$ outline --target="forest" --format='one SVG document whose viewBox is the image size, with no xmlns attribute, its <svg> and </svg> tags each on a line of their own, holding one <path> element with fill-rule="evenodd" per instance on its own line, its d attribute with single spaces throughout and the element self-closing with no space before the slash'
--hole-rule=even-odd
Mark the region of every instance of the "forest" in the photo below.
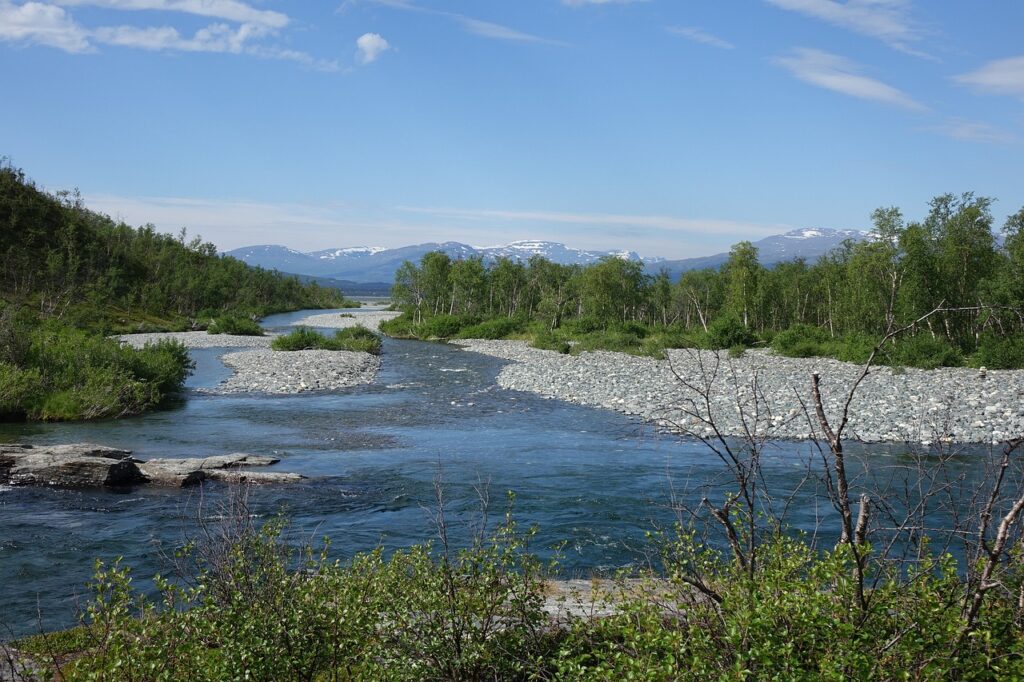
<svg viewBox="0 0 1024 682">
<path fill-rule="evenodd" d="M 236 259 L 219 256 L 214 245 L 197 238 L 188 241 L 184 230 L 176 237 L 159 233 L 150 225 L 134 228 L 87 209 L 76 192 L 44 193 L 8 162 L 0 160 L 0 419 L 68 419 L 112 417 L 139 412 L 161 403 L 181 386 L 189 370 L 188 354 L 178 344 L 164 343 L 134 351 L 104 337 L 118 333 L 201 329 L 235 319 L 253 319 L 278 311 L 342 306 L 346 303 L 338 290 L 300 282 L 297 278 L 250 267 Z"/>
<path fill-rule="evenodd" d="M 878 208 L 872 215 L 873 228 L 864 241 L 849 240 L 813 264 L 799 259 L 769 267 L 759 264 L 757 249 L 749 241 L 735 244 L 723 268 L 689 271 L 673 283 L 666 274 L 645 275 L 642 263 L 611 257 L 588 267 L 558 265 L 537 256 L 524 263 L 501 259 L 489 265 L 479 260 L 452 260 L 440 252 L 426 254 L 418 265 L 407 261 L 396 274 L 391 296 L 404 315 L 382 327 L 392 335 L 422 338 L 525 338 L 539 347 L 573 352 L 599 348 L 658 356 L 665 347 L 698 347 L 741 350 L 747 347 L 769 347 L 788 356 L 824 355 L 862 363 L 879 340 L 891 331 L 907 328 L 907 332 L 887 348 L 883 362 L 928 368 L 967 364 L 997 368 L 1024 367 L 1024 208 L 1009 217 L 997 235 L 991 210 L 993 199 L 968 194 L 936 196 L 929 204 L 927 215 L 921 222 L 907 221 L 899 208 Z"/>
</svg>

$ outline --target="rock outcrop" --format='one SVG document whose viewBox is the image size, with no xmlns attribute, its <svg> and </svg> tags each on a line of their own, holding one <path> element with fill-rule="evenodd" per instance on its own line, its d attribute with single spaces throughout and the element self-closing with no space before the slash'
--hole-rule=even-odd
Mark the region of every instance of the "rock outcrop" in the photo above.
<svg viewBox="0 0 1024 682">
<path fill-rule="evenodd" d="M 280 462 L 277 458 L 240 453 L 198 458 L 163 458 L 144 461 L 132 458 L 131 451 L 91 444 L 42 445 L 15 444 L 0 446 L 0 483 L 17 486 L 32 485 L 63 487 L 121 487 L 150 484 L 159 486 L 186 487 L 210 480 L 234 483 L 289 483 L 302 480 L 302 476 L 295 473 L 251 471 L 249 467 L 266 467 Z"/>
</svg>

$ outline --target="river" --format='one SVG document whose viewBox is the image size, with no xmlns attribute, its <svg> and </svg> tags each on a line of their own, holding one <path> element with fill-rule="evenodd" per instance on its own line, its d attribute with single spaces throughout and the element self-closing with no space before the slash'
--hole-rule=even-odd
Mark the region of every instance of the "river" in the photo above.
<svg viewBox="0 0 1024 682">
<path fill-rule="evenodd" d="M 335 392 L 282 397 L 207 395 L 194 389 L 216 385 L 229 372 L 218 359 L 224 349 L 193 350 L 197 366 L 183 398 L 171 408 L 127 419 L 69 424 L 0 424 L 0 440 L 41 443 L 90 442 L 130 449 L 140 458 L 247 452 L 280 456 L 278 469 L 308 476 L 302 484 L 256 488 L 250 497 L 253 509 L 262 516 L 285 512 L 299 537 L 331 536 L 333 553 L 343 557 L 379 546 L 392 549 L 435 537 L 428 510 L 434 506 L 434 479 L 443 481 L 454 525 L 471 517 L 478 498 L 473 487 L 486 482 L 496 517 L 504 511 L 506 490 L 516 491 L 515 516 L 523 524 L 537 524 L 540 529 L 533 548 L 548 557 L 552 546 L 565 541 L 563 568 L 571 577 L 611 570 L 643 559 L 646 531 L 673 523 L 672 495 L 694 504 L 706 491 L 698 487 L 723 479 L 723 465 L 699 443 L 665 435 L 623 415 L 499 389 L 494 380 L 503 362 L 445 344 L 385 339 L 382 369 L 373 385 Z M 95 560 L 122 556 L 141 579 L 169 568 L 159 549 L 172 548 L 194 530 L 200 497 L 210 511 L 225 486 L 209 484 L 202 489 L 64 490 L 41 488 L 0 488 L 0 625 L 14 635 L 73 624 Z M 790 489 L 802 478 L 809 445 L 776 442 L 768 451 L 764 464 L 769 481 Z M 810 529 L 830 514 L 811 500 L 815 485 L 806 485 L 788 520 L 796 527 Z M 316 310 L 269 317 L 262 323 L 269 329 L 282 328 Z M 882 446 L 864 452 L 872 457 L 895 458 L 900 450 Z"/>
</svg>

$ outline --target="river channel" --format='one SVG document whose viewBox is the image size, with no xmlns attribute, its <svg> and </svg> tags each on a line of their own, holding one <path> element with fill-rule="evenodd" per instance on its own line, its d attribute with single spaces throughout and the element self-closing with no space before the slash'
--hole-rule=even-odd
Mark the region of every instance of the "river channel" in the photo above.
<svg viewBox="0 0 1024 682">
<path fill-rule="evenodd" d="M 562 568 L 575 577 L 614 569 L 643 559 L 646 533 L 675 519 L 669 504 L 674 494 L 692 503 L 708 492 L 700 486 L 723 478 L 723 465 L 702 444 L 666 435 L 623 415 L 498 388 L 494 380 L 503 362 L 445 344 L 385 339 L 380 373 L 372 385 L 342 391 L 291 396 L 209 395 L 195 389 L 214 386 L 230 372 L 218 359 L 225 349 L 192 350 L 197 366 L 183 398 L 171 408 L 128 419 L 72 424 L 0 425 L 0 441 L 44 443 L 91 442 L 133 450 L 138 457 L 195 456 L 243 452 L 274 455 L 283 460 L 275 468 L 309 477 L 299 484 L 255 488 L 251 494 L 252 508 L 262 516 L 285 512 L 299 537 L 331 536 L 333 553 L 343 557 L 379 546 L 389 550 L 436 537 L 428 511 L 434 506 L 434 478 L 442 480 L 455 524 L 470 517 L 477 503 L 474 485 L 487 484 L 496 516 L 503 512 L 506 491 L 516 491 L 515 516 L 523 524 L 540 526 L 534 549 L 546 557 L 554 545 L 564 542 Z M 168 569 L 159 549 L 172 548 L 194 530 L 200 495 L 209 510 L 225 486 L 214 484 L 191 490 L 140 488 L 127 491 L 0 487 L 0 625 L 13 635 L 72 624 L 95 560 L 122 556 L 140 579 Z M 803 477 L 809 445 L 777 442 L 765 459 L 768 478 L 790 487 Z M 794 526 L 809 528 L 829 516 L 820 504 L 810 503 L 814 485 L 808 485 L 788 519 Z M 312 311 L 267 317 L 264 327 L 281 330 Z M 897 457 L 897 450 L 878 446 L 866 454 L 882 458 Z"/>
</svg>

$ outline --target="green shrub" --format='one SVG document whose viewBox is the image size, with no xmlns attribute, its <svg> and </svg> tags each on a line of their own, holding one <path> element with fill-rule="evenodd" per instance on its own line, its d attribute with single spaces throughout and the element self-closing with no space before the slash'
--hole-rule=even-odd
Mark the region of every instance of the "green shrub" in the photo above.
<svg viewBox="0 0 1024 682">
<path fill-rule="evenodd" d="M 728 356 L 733 359 L 737 359 L 743 357 L 747 349 L 746 346 L 740 345 L 729 347 L 728 352 Z"/>
<path fill-rule="evenodd" d="M 354 326 L 336 331 L 333 337 L 327 337 L 311 329 L 304 327 L 299 327 L 287 335 L 278 336 L 270 343 L 273 350 L 282 351 L 320 350 L 364 352 L 379 355 L 381 351 L 381 338 L 367 328 L 360 326 Z"/>
<path fill-rule="evenodd" d="M 708 329 L 706 336 L 707 347 L 711 349 L 726 349 L 738 345 L 749 346 L 756 340 L 754 336 L 735 315 L 723 314 L 713 320 Z"/>
<path fill-rule="evenodd" d="M 178 342 L 166 341 L 136 349 L 88 332 L 68 327 L 55 319 L 34 327 L 22 327 L 24 346 L 8 357 L 20 356 L 19 362 L 0 362 L 0 419 L 69 420 L 114 417 L 142 412 L 161 403 L 166 397 L 180 390 L 192 366 L 187 350 Z"/>
<path fill-rule="evenodd" d="M 248 318 L 229 315 L 218 316 L 208 327 L 206 331 L 210 334 L 223 334 L 253 336 L 260 336 L 264 335 L 264 331 L 258 323 Z"/>
<path fill-rule="evenodd" d="M 776 334 L 772 339 L 771 346 L 776 353 L 789 357 L 795 357 L 802 358 L 829 355 L 832 348 L 832 340 L 828 332 L 823 328 L 802 324 L 798 324 Z"/>
<path fill-rule="evenodd" d="M 925 369 L 934 369 L 940 367 L 953 367 L 962 365 L 962 355 L 945 338 L 935 337 L 928 333 L 919 333 L 912 336 L 899 337 L 891 350 L 889 356 L 894 364 Z"/>
<path fill-rule="evenodd" d="M 472 316 L 438 315 L 424 319 L 415 329 L 416 336 L 421 339 L 446 339 L 456 337 L 462 328 L 476 325 L 480 320 L 476 317 Z"/>
<path fill-rule="evenodd" d="M 985 367 L 991 369 L 1017 369 L 1024 368 L 1024 335 L 1019 334 L 1006 337 L 997 336 L 991 332 L 987 332 L 981 335 L 976 351 L 970 358 L 970 365 L 977 367 Z"/>
<path fill-rule="evenodd" d="M 557 334 L 549 330 L 543 330 L 534 334 L 532 340 L 531 345 L 536 348 L 540 349 L 556 351 L 563 354 L 568 354 L 571 349 L 571 345 Z"/>
<path fill-rule="evenodd" d="M 389 336 L 396 338 L 416 338 L 415 327 L 412 316 L 408 313 L 404 313 L 399 316 L 391 319 L 380 322 L 378 327 L 381 332 Z"/>
<path fill-rule="evenodd" d="M 522 332 L 526 326 L 526 319 L 501 317 L 488 320 L 460 329 L 455 337 L 465 339 L 503 339 L 512 334 Z"/>
</svg>

